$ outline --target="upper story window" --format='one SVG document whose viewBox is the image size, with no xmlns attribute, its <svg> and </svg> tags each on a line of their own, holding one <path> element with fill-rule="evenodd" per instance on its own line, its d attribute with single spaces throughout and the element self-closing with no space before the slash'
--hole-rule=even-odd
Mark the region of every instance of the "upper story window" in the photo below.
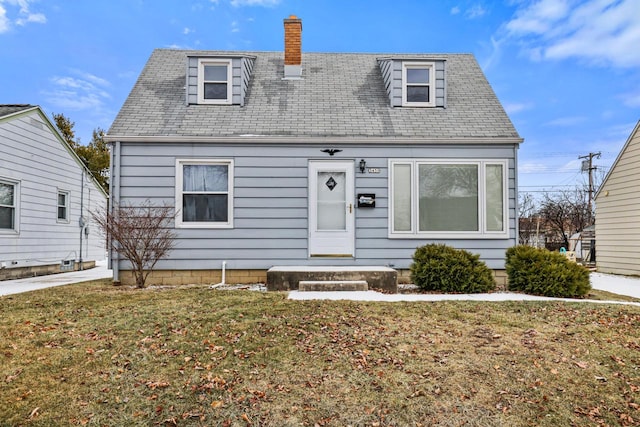
<svg viewBox="0 0 640 427">
<path fill-rule="evenodd" d="M 199 59 L 198 66 L 198 103 L 205 104 L 231 104 L 232 100 L 232 66 L 230 60 L 208 59 Z"/>
<path fill-rule="evenodd" d="M 18 182 L 0 179 L 0 232 L 5 231 L 18 232 Z"/>
<path fill-rule="evenodd" d="M 208 159 L 182 160 L 178 159 L 176 170 L 176 209 L 181 209 L 175 221 L 178 228 L 231 228 L 233 224 L 233 160 Z"/>
<path fill-rule="evenodd" d="M 409 63 L 403 63 L 402 70 L 402 105 L 405 106 L 431 107 L 435 106 L 435 81 L 434 72 L 435 64 L 432 62 L 427 62 L 415 63 L 411 62 Z"/>
<path fill-rule="evenodd" d="M 59 190 L 57 194 L 57 220 L 60 222 L 69 222 L 69 192 Z"/>
</svg>

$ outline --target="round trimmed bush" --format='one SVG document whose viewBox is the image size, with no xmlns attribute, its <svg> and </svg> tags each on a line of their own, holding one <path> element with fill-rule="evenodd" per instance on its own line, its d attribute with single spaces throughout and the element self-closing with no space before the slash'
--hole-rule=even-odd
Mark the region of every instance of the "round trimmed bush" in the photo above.
<svg viewBox="0 0 640 427">
<path fill-rule="evenodd" d="M 584 267 L 569 260 L 559 253 L 527 246 L 515 246 L 508 249 L 506 253 L 506 272 L 508 276 L 508 289 L 541 296 L 572 298 L 585 296 L 590 290 L 589 271 Z"/>
<path fill-rule="evenodd" d="M 413 262 L 410 267 L 412 282 L 423 290 L 459 293 L 476 293 L 487 292 L 495 289 L 496 285 L 492 272 L 477 256 L 467 251 L 453 248 L 443 244 L 430 244 L 417 248 L 413 256 Z"/>
</svg>

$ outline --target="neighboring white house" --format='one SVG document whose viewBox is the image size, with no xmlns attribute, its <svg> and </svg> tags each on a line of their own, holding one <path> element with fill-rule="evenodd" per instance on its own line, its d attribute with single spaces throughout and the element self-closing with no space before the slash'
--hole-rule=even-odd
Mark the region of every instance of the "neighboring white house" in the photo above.
<svg viewBox="0 0 640 427">
<path fill-rule="evenodd" d="M 596 263 L 598 271 L 608 273 L 632 275 L 640 275 L 640 125 L 639 121 L 626 142 L 610 170 L 606 176 L 595 197 L 596 207 Z"/>
<path fill-rule="evenodd" d="M 90 267 L 98 260 L 105 260 L 105 241 L 97 227 L 91 225 L 89 210 L 106 208 L 107 196 L 75 153 L 64 140 L 54 125 L 37 105 L 0 105 L 0 280 Z"/>
<path fill-rule="evenodd" d="M 177 244 L 166 259 L 159 261 L 149 283 L 217 283 L 221 266 L 226 265 L 228 282 L 265 280 L 267 271 L 275 266 L 324 268 L 384 266 L 408 270 L 416 247 L 429 243 L 444 243 L 476 253 L 491 268 L 504 274 L 505 250 L 517 243 L 517 152 L 521 139 L 474 58 L 471 54 L 303 53 L 301 49 L 301 20 L 293 17 L 284 20 L 285 52 L 256 52 L 155 49 L 105 138 L 112 145 L 111 206 L 150 202 L 175 207 Z M 131 281 L 131 266 L 114 253 L 110 256 L 116 280 Z"/>
</svg>

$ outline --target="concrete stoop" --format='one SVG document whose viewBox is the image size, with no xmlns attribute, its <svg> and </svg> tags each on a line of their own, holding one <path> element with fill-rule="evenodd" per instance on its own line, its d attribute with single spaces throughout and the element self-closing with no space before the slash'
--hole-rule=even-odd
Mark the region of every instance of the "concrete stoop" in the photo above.
<svg viewBox="0 0 640 427">
<path fill-rule="evenodd" d="M 317 291 L 368 291 L 368 283 L 363 280 L 328 280 L 326 281 L 299 281 L 298 291 L 308 291 L 312 292 Z"/>
<path fill-rule="evenodd" d="M 364 266 L 366 267 L 348 266 L 275 266 L 267 270 L 267 289 L 271 291 L 287 291 L 291 290 L 310 291 L 362 290 L 377 289 L 392 293 L 397 293 L 397 271 L 388 267 Z"/>
</svg>

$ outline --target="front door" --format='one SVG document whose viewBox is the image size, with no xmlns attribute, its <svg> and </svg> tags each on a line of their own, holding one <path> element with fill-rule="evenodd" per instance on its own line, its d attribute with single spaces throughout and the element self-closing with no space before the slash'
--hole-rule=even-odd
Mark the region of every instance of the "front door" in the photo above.
<svg viewBox="0 0 640 427">
<path fill-rule="evenodd" d="M 354 257 L 354 219 L 355 213 L 353 204 L 354 198 L 354 166 L 352 161 L 310 161 L 309 166 L 309 252 L 310 256 Z"/>
</svg>

